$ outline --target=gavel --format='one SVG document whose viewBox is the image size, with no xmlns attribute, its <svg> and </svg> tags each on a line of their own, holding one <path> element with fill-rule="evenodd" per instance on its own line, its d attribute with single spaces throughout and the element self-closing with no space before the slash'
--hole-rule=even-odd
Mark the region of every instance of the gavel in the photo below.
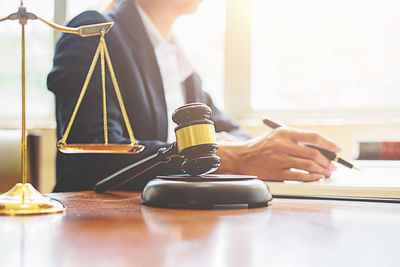
<svg viewBox="0 0 400 267">
<path fill-rule="evenodd" d="M 166 163 L 171 159 L 175 157 L 182 157 L 183 161 L 181 165 L 182 170 L 187 174 L 192 176 L 196 176 L 213 172 L 220 166 L 220 158 L 214 154 L 218 148 L 216 141 L 214 123 L 210 120 L 212 111 L 207 105 L 200 103 L 192 103 L 183 106 L 174 111 L 172 118 L 177 125 L 175 129 L 176 142 L 172 143 L 169 147 L 161 148 L 154 154 L 133 164 L 128 166 L 98 182 L 95 186 L 94 191 L 100 193 L 107 191 L 122 185 L 143 174 L 162 163 Z"/>
</svg>

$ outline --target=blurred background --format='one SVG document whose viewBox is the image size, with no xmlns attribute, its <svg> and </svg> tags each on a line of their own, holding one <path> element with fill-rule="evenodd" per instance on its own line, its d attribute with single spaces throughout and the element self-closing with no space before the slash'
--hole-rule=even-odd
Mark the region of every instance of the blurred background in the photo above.
<svg viewBox="0 0 400 267">
<path fill-rule="evenodd" d="M 289 0 L 270 1 L 262 0 L 204 0 L 196 14 L 180 18 L 174 27 L 174 32 L 195 68 L 202 77 L 205 90 L 209 92 L 220 107 L 237 119 L 247 132 L 254 136 L 266 133 L 269 129 L 262 125 L 261 118 L 266 115 L 287 125 L 317 131 L 336 140 L 343 146 L 343 156 L 351 159 L 357 156 L 357 141 L 362 140 L 400 140 L 400 34 L 400 2 L 395 0 L 305 0 L 301 1 Z M 28 129 L 40 132 L 39 190 L 46 193 L 52 190 L 55 180 L 55 163 L 56 145 L 53 95 L 47 91 L 46 81 L 47 73 L 51 70 L 55 43 L 59 35 L 39 21 L 29 21 L 26 31 L 27 53 L 27 99 Z M 0 45 L 0 130 L 20 129 L 21 111 L 20 72 L 20 25 L 13 20 L 0 23 L 1 40 Z M 48 20 L 62 24 L 83 11 L 90 9 L 103 11 L 110 0 L 79 1 L 75 0 L 25 0 L 24 5 L 31 11 Z M 20 1 L 0 1 L 0 18 L 16 11 Z M 6 163 L 11 151 L 2 147 L 0 139 L 0 161 Z M 0 170 L 0 180 L 7 176 L 16 176 L 14 182 L 19 181 L 19 175 Z M 0 191 L 6 191 L 9 187 L 0 186 Z M 0 165 L 11 167 L 11 163 Z"/>
</svg>

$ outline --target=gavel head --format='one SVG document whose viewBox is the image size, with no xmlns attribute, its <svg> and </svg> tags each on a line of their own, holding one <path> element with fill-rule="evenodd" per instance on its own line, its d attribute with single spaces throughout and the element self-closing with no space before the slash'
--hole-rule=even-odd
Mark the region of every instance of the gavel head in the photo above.
<svg viewBox="0 0 400 267">
<path fill-rule="evenodd" d="M 210 119 L 212 112 L 210 108 L 204 104 L 200 103 L 190 103 L 179 108 L 173 113 L 172 118 L 177 125 L 175 132 L 179 155 L 183 156 L 184 160 L 182 164 L 182 168 L 188 175 L 197 175 L 209 173 L 214 171 L 220 166 L 220 158 L 214 154 L 218 148 L 216 140 L 214 124 Z"/>
</svg>

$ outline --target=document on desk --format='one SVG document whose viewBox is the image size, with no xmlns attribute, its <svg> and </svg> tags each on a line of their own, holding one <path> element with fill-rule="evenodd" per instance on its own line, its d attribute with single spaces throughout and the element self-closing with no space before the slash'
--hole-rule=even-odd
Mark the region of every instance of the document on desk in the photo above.
<svg viewBox="0 0 400 267">
<path fill-rule="evenodd" d="M 336 170 L 329 179 L 322 179 L 316 182 L 297 182 L 293 181 L 275 182 L 267 182 L 273 196 L 304 197 L 344 198 L 377 199 L 397 199 L 400 203 L 400 161 L 382 161 L 378 160 L 374 161 L 366 160 L 354 161 L 352 163 L 361 169 L 361 171 L 352 170 L 338 165 Z"/>
</svg>

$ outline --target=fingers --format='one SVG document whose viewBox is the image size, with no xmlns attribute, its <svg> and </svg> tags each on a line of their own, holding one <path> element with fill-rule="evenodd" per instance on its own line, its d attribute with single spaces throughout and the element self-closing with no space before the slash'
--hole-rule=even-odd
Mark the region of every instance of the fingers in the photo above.
<svg viewBox="0 0 400 267">
<path fill-rule="evenodd" d="M 286 160 L 282 165 L 283 169 L 288 169 L 293 168 L 306 171 L 310 173 L 320 174 L 321 175 L 325 177 L 330 177 L 331 175 L 331 171 L 327 168 L 322 167 L 318 164 L 312 160 L 295 157 L 288 156 Z"/>
<path fill-rule="evenodd" d="M 282 177 L 284 177 L 283 181 L 284 180 L 288 180 L 297 181 L 310 182 L 317 181 L 325 177 L 321 174 L 315 173 L 307 173 L 297 172 L 291 171 L 287 169 L 288 170 L 282 170 Z"/>
<path fill-rule="evenodd" d="M 293 151 L 294 156 L 311 160 L 318 164 L 322 167 L 330 171 L 331 172 L 336 170 L 336 167 L 334 163 L 329 159 L 325 156 L 319 151 L 313 148 L 311 148 L 296 144 L 297 147 L 298 145 L 298 149 Z M 301 154 L 296 154 L 298 152 Z"/>
<path fill-rule="evenodd" d="M 302 145 L 305 144 L 311 144 L 337 153 L 341 149 L 335 142 L 314 132 L 299 130 L 288 128 L 280 128 L 274 130 L 263 136 L 246 141 L 238 152 L 241 156 L 231 165 L 232 170 L 237 173 L 242 173 L 241 171 L 251 174 L 256 175 L 262 179 L 269 180 L 292 180 L 309 182 L 318 180 L 325 177 L 330 177 L 332 172 L 335 168 L 331 161 L 324 156 L 318 150 Z M 291 171 L 292 168 L 304 171 L 302 172 Z M 224 162 L 228 162 L 229 157 L 222 158 Z M 237 164 L 241 162 L 244 164 Z"/>
<path fill-rule="evenodd" d="M 326 169 L 331 170 L 335 168 L 332 162 L 327 158 L 321 154 L 318 150 L 300 145 L 296 143 L 288 142 L 282 142 L 280 151 L 281 150 L 284 154 L 285 153 L 294 157 L 295 157 L 312 160 L 313 161 L 322 167 Z"/>
<path fill-rule="evenodd" d="M 341 149 L 339 145 L 331 139 L 323 136 L 316 132 L 310 131 L 291 129 L 290 128 L 291 134 L 290 132 L 291 138 L 291 139 L 297 143 L 301 143 L 312 144 L 322 148 L 324 148 L 330 151 L 337 153 L 341 151 Z"/>
</svg>

